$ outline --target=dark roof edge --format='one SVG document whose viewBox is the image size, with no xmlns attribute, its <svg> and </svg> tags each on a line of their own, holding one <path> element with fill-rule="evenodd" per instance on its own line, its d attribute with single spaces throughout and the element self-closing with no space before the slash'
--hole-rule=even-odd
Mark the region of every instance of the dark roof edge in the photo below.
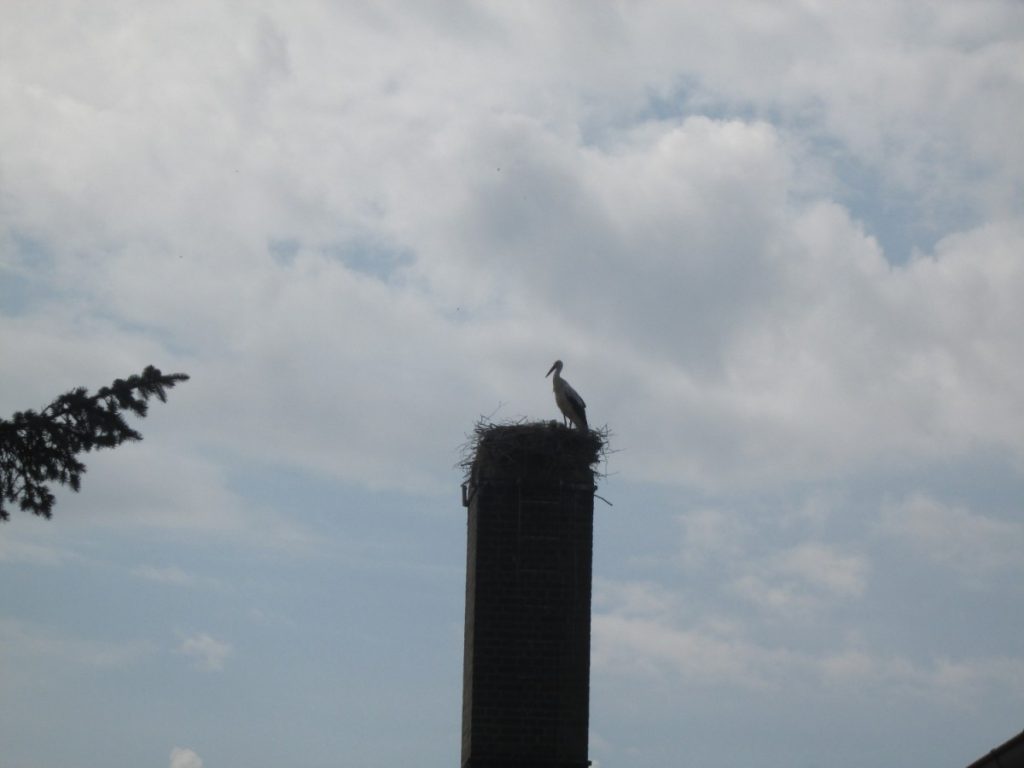
<svg viewBox="0 0 1024 768">
<path fill-rule="evenodd" d="M 995 766 L 1000 766 L 999 756 L 1024 743 L 1024 731 L 1018 734 L 969 765 L 965 768 L 981 768 L 988 765 Z"/>
</svg>

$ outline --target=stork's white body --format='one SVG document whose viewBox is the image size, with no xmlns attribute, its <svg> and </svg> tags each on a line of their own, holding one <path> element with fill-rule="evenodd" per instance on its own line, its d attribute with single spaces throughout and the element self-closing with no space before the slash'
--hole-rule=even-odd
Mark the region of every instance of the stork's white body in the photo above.
<svg viewBox="0 0 1024 768">
<path fill-rule="evenodd" d="M 582 430 L 588 430 L 586 415 L 586 405 L 582 398 L 569 383 L 560 376 L 563 365 L 562 361 L 557 360 L 548 371 L 548 376 L 554 371 L 553 382 L 553 387 L 556 403 L 563 415 L 563 419 L 569 420 L 578 428 Z"/>
</svg>

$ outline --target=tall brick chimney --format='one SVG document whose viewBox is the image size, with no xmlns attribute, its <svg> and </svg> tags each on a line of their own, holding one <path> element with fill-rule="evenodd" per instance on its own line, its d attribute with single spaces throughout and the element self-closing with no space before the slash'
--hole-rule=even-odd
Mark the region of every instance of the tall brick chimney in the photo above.
<svg viewBox="0 0 1024 768">
<path fill-rule="evenodd" d="M 467 768 L 585 768 L 588 764 L 589 683 L 594 477 L 591 467 L 603 443 L 599 435 L 567 429 L 553 424 L 478 427 L 476 447 L 462 499 L 468 508 L 468 529 L 461 766 Z"/>
</svg>

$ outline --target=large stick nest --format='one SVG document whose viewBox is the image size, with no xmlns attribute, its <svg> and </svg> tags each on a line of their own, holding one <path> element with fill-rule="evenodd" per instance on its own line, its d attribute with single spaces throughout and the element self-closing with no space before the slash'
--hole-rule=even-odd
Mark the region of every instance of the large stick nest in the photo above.
<svg viewBox="0 0 1024 768">
<path fill-rule="evenodd" d="M 582 430 L 566 427 L 557 422 L 518 422 L 495 424 L 482 417 L 475 426 L 474 431 L 462 448 L 462 458 L 459 465 L 464 471 L 466 481 L 475 482 L 483 475 L 528 478 L 537 480 L 554 479 L 562 477 L 603 476 L 594 466 L 607 459 L 609 428 Z"/>
</svg>

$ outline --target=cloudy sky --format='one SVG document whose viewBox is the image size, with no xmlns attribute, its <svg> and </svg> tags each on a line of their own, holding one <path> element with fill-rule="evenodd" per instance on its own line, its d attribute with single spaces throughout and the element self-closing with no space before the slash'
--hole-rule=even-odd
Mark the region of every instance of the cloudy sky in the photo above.
<svg viewBox="0 0 1024 768">
<path fill-rule="evenodd" d="M 81 494 L 61 493 L 52 522 L 17 512 L 0 529 L 0 756 L 4 768 L 250 768 L 459 764 L 465 538 L 458 451 L 476 420 L 555 417 L 546 371 L 555 357 L 614 441 L 597 503 L 590 752 L 597 766 L 963 766 L 1024 728 L 1024 141 L 1024 7 L 1016 2 L 781 2 L 277 0 L 167 3 L 143 0 L 5 0 L 0 15 L 0 417 L 153 365 L 193 376 L 140 424 L 145 441 L 91 456 Z"/>
</svg>

